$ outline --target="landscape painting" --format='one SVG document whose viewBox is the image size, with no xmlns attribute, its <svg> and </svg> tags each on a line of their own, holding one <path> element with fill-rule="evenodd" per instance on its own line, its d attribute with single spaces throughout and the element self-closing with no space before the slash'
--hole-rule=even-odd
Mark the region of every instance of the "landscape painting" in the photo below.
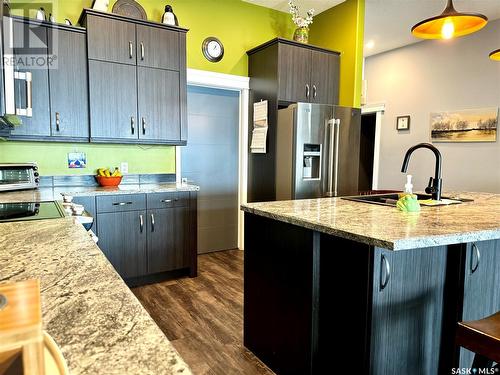
<svg viewBox="0 0 500 375">
<path fill-rule="evenodd" d="M 498 107 L 493 108 L 473 109 L 445 112 L 431 113 L 430 119 L 431 125 L 431 142 L 495 142 L 497 137 L 498 115 Z"/>
</svg>

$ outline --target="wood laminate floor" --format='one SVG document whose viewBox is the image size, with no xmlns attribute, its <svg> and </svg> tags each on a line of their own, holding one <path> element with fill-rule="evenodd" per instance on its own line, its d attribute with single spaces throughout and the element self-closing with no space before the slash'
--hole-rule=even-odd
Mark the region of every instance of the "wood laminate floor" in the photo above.
<svg viewBox="0 0 500 375">
<path fill-rule="evenodd" d="M 196 375 L 230 375 L 234 374 L 269 375 L 274 374 L 250 352 L 243 347 L 243 250 L 231 250 L 214 253 L 199 255 L 199 274 L 198 278 L 184 278 L 131 289 Z"/>
</svg>

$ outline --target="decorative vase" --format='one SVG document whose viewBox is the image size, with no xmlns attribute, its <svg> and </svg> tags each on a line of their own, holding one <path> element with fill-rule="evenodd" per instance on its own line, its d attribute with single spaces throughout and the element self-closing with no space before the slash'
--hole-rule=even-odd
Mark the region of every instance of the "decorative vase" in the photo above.
<svg viewBox="0 0 500 375">
<path fill-rule="evenodd" d="M 307 27 L 297 27 L 295 31 L 293 36 L 293 40 L 302 43 L 308 43 L 309 32 L 309 28 Z"/>
</svg>

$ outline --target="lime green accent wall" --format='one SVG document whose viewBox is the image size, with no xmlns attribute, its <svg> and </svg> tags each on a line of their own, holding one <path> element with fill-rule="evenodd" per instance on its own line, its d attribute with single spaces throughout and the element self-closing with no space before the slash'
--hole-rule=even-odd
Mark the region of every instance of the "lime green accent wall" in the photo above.
<svg viewBox="0 0 500 375">
<path fill-rule="evenodd" d="M 310 30 L 310 43 L 326 48 L 332 49 L 341 52 L 340 83 L 340 105 L 360 107 L 362 78 L 363 60 L 364 21 L 365 7 L 365 0 L 348 0 L 316 16 Z"/>
<path fill-rule="evenodd" d="M 94 174 L 96 169 L 100 167 L 118 168 L 121 162 L 129 162 L 129 173 L 133 174 L 146 173 L 175 173 L 175 148 L 162 146 L 147 146 L 80 144 L 64 144 L 40 142 L 0 142 L 0 162 L 26 162 L 37 161 L 42 175 L 69 175 Z M 87 168 L 77 169 L 69 169 L 67 163 L 67 156 L 68 152 L 85 152 L 87 159 Z"/>
</svg>

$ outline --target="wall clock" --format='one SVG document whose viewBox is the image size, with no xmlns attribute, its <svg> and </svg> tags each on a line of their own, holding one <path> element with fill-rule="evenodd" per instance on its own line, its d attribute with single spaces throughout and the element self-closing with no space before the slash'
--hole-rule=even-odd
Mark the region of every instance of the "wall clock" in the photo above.
<svg viewBox="0 0 500 375">
<path fill-rule="evenodd" d="M 220 40 L 214 37 L 208 37 L 203 41 L 202 46 L 202 51 L 206 59 L 212 62 L 218 62 L 223 58 L 224 54 L 224 48 Z"/>
</svg>

